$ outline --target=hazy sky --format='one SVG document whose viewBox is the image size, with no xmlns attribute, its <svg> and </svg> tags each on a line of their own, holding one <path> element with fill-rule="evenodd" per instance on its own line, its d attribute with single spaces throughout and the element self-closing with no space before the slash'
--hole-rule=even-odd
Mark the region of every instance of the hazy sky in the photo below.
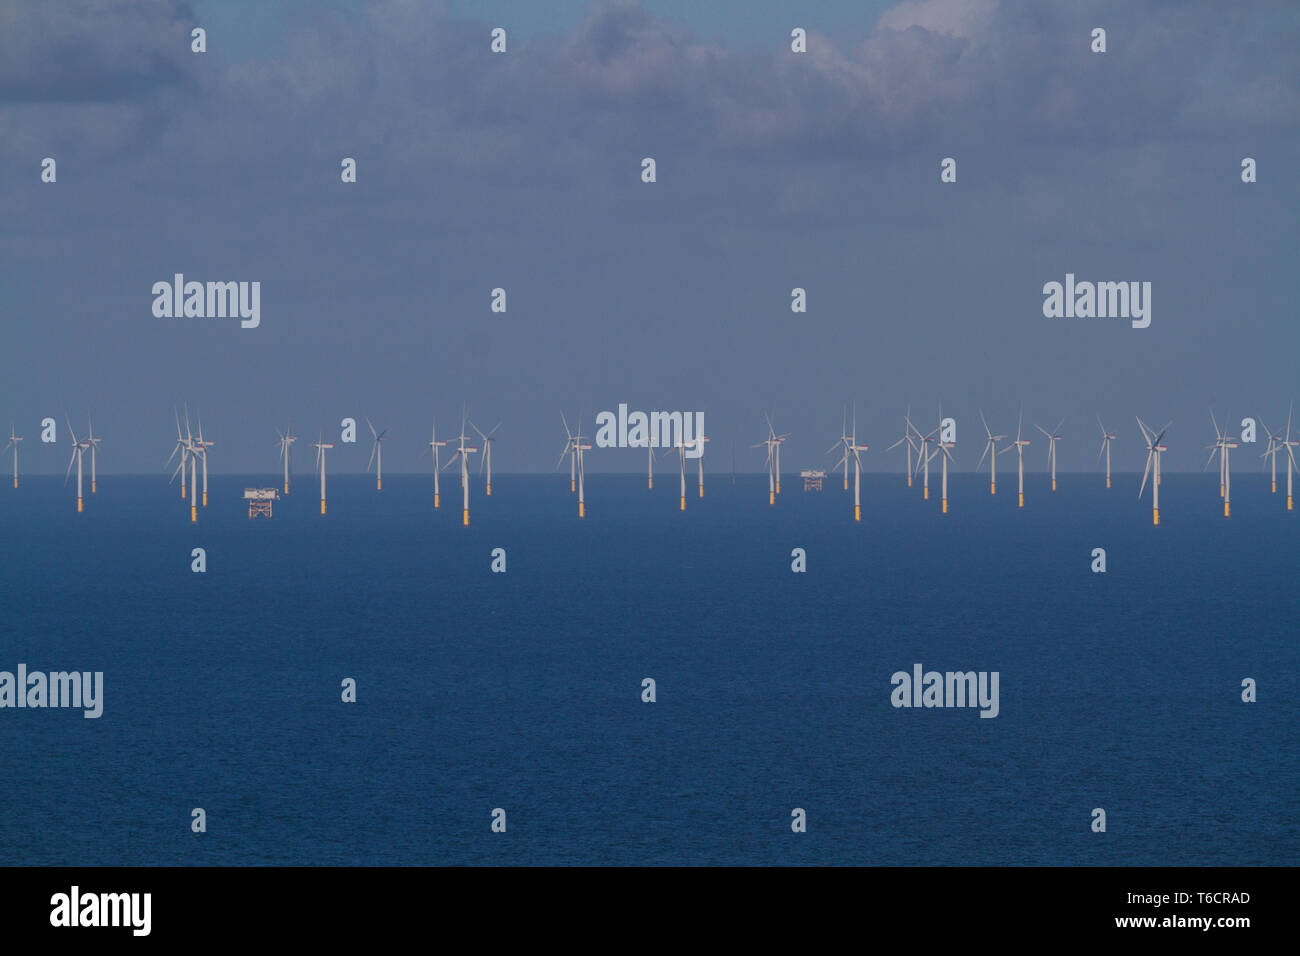
<svg viewBox="0 0 1300 956">
<path fill-rule="evenodd" d="M 1140 470 L 1144 453 L 1133 415 L 1158 425 L 1173 417 L 1167 469 L 1199 469 L 1212 436 L 1209 408 L 1280 427 L 1299 388 L 1295 299 L 1300 147 L 1300 4 L 921 0 L 550 2 L 514 1 L 0 2 L 0 424 L 18 423 L 28 471 L 63 472 L 68 453 L 62 418 L 94 412 L 104 471 L 159 472 L 174 440 L 173 407 L 201 407 L 214 471 L 274 471 L 276 426 L 337 434 L 344 415 L 391 428 L 384 464 L 391 472 L 419 470 L 432 415 L 450 435 L 464 403 L 481 427 L 503 422 L 494 462 L 499 471 L 550 471 L 564 443 L 560 415 L 616 408 L 704 411 L 714 470 L 762 468 L 763 410 L 792 435 L 782 459 L 787 469 L 829 465 L 844 403 L 855 401 L 869 469 L 899 469 L 903 407 L 932 428 L 940 409 L 958 419 L 958 468 L 973 468 L 982 447 L 981 406 L 998 432 L 1064 419 L 1061 469 L 1096 468 L 1098 412 L 1117 434 L 1115 468 Z M 191 279 L 261 281 L 261 327 L 227 319 L 155 318 L 151 287 L 179 272 Z M 1152 323 L 1043 317 L 1043 284 L 1077 278 L 1152 282 Z M 591 470 L 639 471 L 642 452 L 597 449 Z M 361 471 L 366 443 L 336 452 L 332 468 Z M 59 448 L 35 441 L 45 415 L 60 421 Z M 508 53 L 489 52 L 491 27 L 508 30 Z M 808 28 L 808 53 L 790 52 L 792 27 Z M 1090 30 L 1106 28 L 1108 53 L 1090 53 Z M 340 182 L 342 157 L 357 159 L 358 183 Z M 807 289 L 808 313 L 791 313 L 791 288 Z M 206 28 L 208 53 L 190 52 L 192 27 Z M 1258 183 L 1241 183 L 1241 159 L 1258 160 Z M 957 159 L 957 183 L 940 183 L 942 158 Z M 41 159 L 57 159 L 57 184 L 41 183 Z M 492 288 L 506 288 L 508 312 L 489 311 Z M 645 156 L 657 159 L 657 183 L 640 182 Z M 1026 464 L 1045 466 L 1045 442 L 1037 441 Z"/>
</svg>

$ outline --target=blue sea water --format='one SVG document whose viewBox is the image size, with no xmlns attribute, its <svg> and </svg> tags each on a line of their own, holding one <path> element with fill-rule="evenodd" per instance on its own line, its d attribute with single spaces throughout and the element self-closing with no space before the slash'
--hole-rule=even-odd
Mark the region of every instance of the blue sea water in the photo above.
<svg viewBox="0 0 1300 956">
<path fill-rule="evenodd" d="M 953 477 L 948 516 L 895 474 L 865 477 L 861 525 L 837 479 L 806 495 L 792 475 L 770 509 L 765 478 L 711 476 L 706 496 L 680 513 L 674 474 L 649 491 L 641 477 L 591 475 L 582 522 L 565 476 L 497 476 L 491 499 L 474 480 L 471 527 L 463 529 L 454 477 L 435 513 L 428 476 L 387 476 L 382 493 L 364 476 L 331 477 L 328 516 L 319 516 L 315 482 L 304 474 L 270 520 L 248 521 L 241 490 L 271 479 L 217 475 L 198 525 L 164 478 L 104 476 L 81 516 L 61 478 L 26 478 L 17 493 L 0 487 L 3 558 L 0 670 L 103 670 L 105 710 L 97 721 L 68 710 L 0 709 L 0 864 L 1296 864 L 1300 847 L 1295 576 L 1300 563 L 1300 520 L 1257 474 L 1235 479 L 1233 517 L 1224 521 L 1213 475 L 1167 474 L 1161 488 L 1162 526 L 1155 528 L 1134 476 L 1063 475 L 1054 495 L 1044 475 L 1029 475 L 1025 509 L 1016 509 L 1014 477 L 991 498 L 984 477 Z M 927 669 L 1000 672 L 1000 716 L 981 720 L 976 709 L 894 709 L 890 676 L 919 662 Z M 342 678 L 356 678 L 358 702 L 341 703 Z M 207 573 L 190 572 L 193 547 L 206 548 Z M 1090 572 L 1094 547 L 1106 548 L 1108 573 Z M 807 573 L 791 573 L 792 548 L 807 550 Z M 507 574 L 488 570 L 496 547 L 507 549 Z M 1092 808 L 1107 810 L 1107 833 L 1090 831 Z M 193 807 L 206 809 L 207 833 L 190 832 Z M 791 833 L 793 807 L 807 810 L 807 833 Z M 1258 703 L 1241 702 L 1244 677 L 1258 681 Z M 507 810 L 507 833 L 491 833 L 491 811 Z M 657 681 L 657 703 L 641 702 L 642 678 Z"/>
</svg>

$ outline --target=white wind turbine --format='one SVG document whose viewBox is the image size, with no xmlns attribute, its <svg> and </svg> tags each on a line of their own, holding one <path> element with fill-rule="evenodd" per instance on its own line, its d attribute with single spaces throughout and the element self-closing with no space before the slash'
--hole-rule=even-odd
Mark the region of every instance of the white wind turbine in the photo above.
<svg viewBox="0 0 1300 956">
<path fill-rule="evenodd" d="M 97 450 L 98 446 L 102 439 L 93 436 L 93 427 L 91 423 L 91 418 L 88 411 L 88 431 L 86 441 L 90 452 L 91 464 L 91 494 L 97 494 L 97 487 L 96 468 Z"/>
<path fill-rule="evenodd" d="M 1293 471 L 1297 468 L 1294 450 L 1295 446 L 1300 446 L 1300 440 L 1294 440 L 1290 438 L 1291 426 L 1291 409 L 1289 408 L 1285 437 L 1278 442 L 1279 449 L 1285 449 L 1287 454 L 1287 486 L 1286 507 L 1288 511 L 1293 510 Z"/>
<path fill-rule="evenodd" d="M 465 431 L 466 418 L 463 411 L 461 433 L 451 440 L 458 443 L 456 453 L 443 467 L 444 469 L 459 461 L 461 466 L 460 474 L 463 498 L 463 526 L 469 526 L 470 520 L 469 503 L 468 454 L 479 452 L 478 448 L 468 444 L 469 438 Z"/>
<path fill-rule="evenodd" d="M 977 466 L 977 470 L 987 455 L 990 460 L 990 495 L 996 495 L 996 457 L 998 453 L 997 442 L 1004 440 L 1008 436 L 1002 435 L 992 435 L 981 409 L 980 414 L 987 435 L 986 446 Z"/>
<path fill-rule="evenodd" d="M 431 427 L 431 441 L 428 443 L 433 461 L 434 487 L 434 509 L 440 509 L 439 470 L 439 449 L 449 444 L 446 440 L 440 441 L 436 439 L 436 420 Z"/>
<path fill-rule="evenodd" d="M 900 445 L 906 443 L 907 464 L 906 471 L 907 486 L 912 488 L 914 471 L 912 465 L 912 451 L 918 451 L 912 436 L 916 430 L 910 421 L 910 404 L 905 416 L 905 432 L 903 437 L 888 447 L 886 451 L 892 450 Z"/>
<path fill-rule="evenodd" d="M 1118 437 L 1114 434 L 1108 433 L 1098 415 L 1098 423 L 1101 429 L 1103 440 L 1098 457 L 1099 462 L 1104 452 L 1106 463 L 1106 488 L 1111 488 L 1111 456 L 1110 443 Z"/>
<path fill-rule="evenodd" d="M 290 479 L 289 475 L 290 461 L 290 447 L 297 437 L 291 434 L 291 423 L 283 434 L 277 430 L 280 455 L 283 465 L 284 494 L 288 495 L 290 491 Z"/>
<path fill-rule="evenodd" d="M 86 440 L 77 440 L 68 417 L 68 424 L 69 432 L 72 438 L 73 450 L 65 476 L 65 486 L 71 473 L 72 465 L 76 464 L 78 478 L 77 483 L 77 513 L 83 512 L 83 508 L 82 459 L 84 451 L 89 447 L 93 447 Z"/>
<path fill-rule="evenodd" d="M 935 436 L 940 428 L 936 428 L 926 435 L 922 435 L 917 428 L 916 437 L 918 456 L 915 470 L 923 472 L 923 500 L 928 500 L 928 465 L 934 453 L 928 450 L 929 445 L 935 443 Z M 942 420 L 941 409 L 939 414 Z"/>
<path fill-rule="evenodd" d="M 935 450 L 929 456 L 929 460 L 942 453 L 941 466 L 942 471 L 941 488 L 941 514 L 948 514 L 947 483 L 949 462 L 954 460 L 950 450 L 955 447 L 955 442 L 938 441 Z"/>
<path fill-rule="evenodd" d="M 388 429 L 378 433 L 367 416 L 366 421 L 372 436 L 372 451 L 366 470 L 377 464 L 376 476 L 377 474 L 376 484 L 377 490 L 382 490 L 382 442 L 385 438 Z"/>
<path fill-rule="evenodd" d="M 327 513 L 326 496 L 326 470 L 325 451 L 334 447 L 334 443 L 327 443 L 323 441 L 323 431 L 318 436 L 318 442 L 313 444 L 317 448 L 316 459 L 316 469 L 320 476 L 320 512 L 322 516 Z"/>
<path fill-rule="evenodd" d="M 1160 484 L 1161 460 L 1162 453 L 1168 448 L 1160 443 L 1172 421 L 1157 433 L 1150 430 L 1138 417 L 1137 421 L 1141 429 L 1148 448 L 1148 456 L 1144 470 L 1143 480 L 1139 492 L 1139 499 L 1142 496 L 1148 476 L 1152 476 L 1153 496 L 1153 525 L 1159 525 L 1158 489 Z M 1152 467 L 1154 463 L 1154 472 L 1152 475 Z"/>
<path fill-rule="evenodd" d="M 1281 437 L 1271 432 L 1260 417 L 1259 422 L 1266 432 L 1267 438 L 1266 450 L 1259 457 L 1270 459 L 1271 465 L 1271 493 L 1275 494 L 1277 490 L 1276 465 L 1276 457 L 1282 446 Z"/>
<path fill-rule="evenodd" d="M 204 439 L 202 430 L 201 415 L 196 410 L 198 430 L 198 436 L 194 444 L 195 449 L 202 460 L 202 505 L 205 509 L 208 504 L 208 470 L 206 457 L 208 449 L 216 444 L 212 441 Z"/>
<path fill-rule="evenodd" d="M 16 434 L 14 426 L 11 423 L 11 434 L 10 439 L 4 450 L 13 449 L 13 485 L 14 489 L 18 489 L 18 444 L 24 439 Z"/>
<path fill-rule="evenodd" d="M 704 475 L 703 468 L 704 446 L 710 439 L 706 436 L 702 434 L 696 437 L 693 441 L 689 443 L 692 447 L 698 446 L 700 450 L 700 454 L 697 458 L 698 484 L 698 495 L 701 500 L 704 496 Z"/>
<path fill-rule="evenodd" d="M 485 434 L 470 420 L 470 425 L 481 438 L 483 445 L 483 457 L 480 464 L 481 474 L 486 468 L 486 495 L 490 496 L 492 492 L 492 450 L 497 439 L 493 437 L 496 431 L 500 426 L 500 422 Z"/>
<path fill-rule="evenodd" d="M 179 419 L 179 414 L 174 408 L 174 414 L 177 431 L 177 440 L 172 452 L 164 466 L 169 465 L 171 461 L 179 451 L 180 461 L 177 469 L 173 471 L 172 481 L 179 472 L 182 480 L 180 487 L 182 500 L 187 497 L 187 490 L 186 485 L 187 475 L 186 468 L 191 450 L 192 441 L 182 434 Z"/>
<path fill-rule="evenodd" d="M 1005 453 L 1014 449 L 1018 457 L 1018 507 L 1023 508 L 1024 499 L 1023 486 L 1023 449 L 1030 444 L 1029 440 L 1022 439 L 1023 409 L 1018 422 L 1017 436 L 1014 442 L 1001 450 L 1000 454 Z"/>
<path fill-rule="evenodd" d="M 856 438 L 856 407 L 854 405 L 852 430 L 845 448 L 846 456 L 851 453 L 854 461 L 854 522 L 861 522 L 860 491 L 860 480 L 861 466 L 859 452 L 868 450 L 869 446 L 865 444 L 858 445 Z M 847 463 L 845 472 L 847 476 Z"/>
<path fill-rule="evenodd" d="M 774 505 L 776 495 L 779 491 L 779 446 L 789 435 L 778 436 L 775 432 L 769 416 L 765 415 L 765 419 L 768 426 L 769 433 L 767 438 L 751 446 L 755 448 L 766 447 L 767 451 L 767 458 L 766 463 L 769 476 L 769 505 Z"/>
<path fill-rule="evenodd" d="M 1035 425 L 1035 428 L 1045 435 L 1049 440 L 1048 456 L 1051 474 L 1051 486 L 1053 493 L 1057 490 L 1056 467 L 1056 443 L 1062 437 L 1059 433 L 1059 429 L 1063 425 L 1064 419 L 1062 419 L 1051 433 L 1041 428 L 1041 426 Z"/>
<path fill-rule="evenodd" d="M 653 490 L 653 457 L 654 447 L 648 435 L 645 442 L 648 452 L 648 489 Z"/>
<path fill-rule="evenodd" d="M 584 444 L 584 437 L 579 433 L 573 433 L 567 423 L 567 419 L 562 412 L 562 419 L 566 432 L 566 443 L 556 467 L 561 463 L 566 455 L 570 455 L 571 467 L 571 489 L 575 481 L 578 495 L 579 518 L 585 518 L 585 481 L 584 452 L 592 448 L 592 444 Z"/>
<path fill-rule="evenodd" d="M 1211 449 L 1211 453 L 1203 469 L 1206 469 L 1217 453 L 1219 460 L 1220 493 L 1224 503 L 1224 518 L 1230 517 L 1230 449 L 1239 447 L 1239 443 L 1233 440 L 1228 432 L 1219 430 L 1216 417 L 1211 409 L 1212 422 L 1216 432 L 1216 439 L 1213 445 L 1207 447 Z"/>
</svg>

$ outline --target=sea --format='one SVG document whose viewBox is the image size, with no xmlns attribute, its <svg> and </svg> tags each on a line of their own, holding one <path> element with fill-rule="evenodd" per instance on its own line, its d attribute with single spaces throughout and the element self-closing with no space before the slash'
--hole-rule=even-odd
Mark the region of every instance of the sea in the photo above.
<svg viewBox="0 0 1300 956">
<path fill-rule="evenodd" d="M 215 475 L 197 521 L 165 477 L 103 475 L 81 514 L 63 477 L 24 477 L 19 490 L 0 485 L 0 671 L 103 671 L 103 716 L 89 720 L 77 709 L 0 708 L 0 865 L 1294 865 L 1300 857 L 1300 709 L 1297 705 L 1300 515 L 1256 473 L 1234 477 L 1232 516 L 1225 520 L 1215 475 L 1166 473 L 1157 528 L 1136 474 L 1098 474 L 1026 475 L 1026 505 L 1018 509 L 1014 473 L 991 496 L 985 476 L 951 475 L 946 516 L 934 475 L 928 501 L 898 473 L 863 476 L 861 523 L 838 475 L 808 493 L 793 474 L 769 507 L 766 475 L 708 475 L 702 500 L 692 475 L 683 512 L 673 470 L 648 487 L 644 476 L 590 474 L 583 519 L 566 475 L 495 475 L 489 498 L 478 475 L 471 480 L 471 525 L 463 527 L 457 478 L 446 479 L 437 511 L 429 475 L 330 476 L 324 517 L 314 477 L 300 474 L 270 519 L 249 520 L 243 489 L 277 483 L 275 477 Z M 998 716 L 984 719 L 977 707 L 894 707 L 894 673 L 923 670 L 999 673 Z"/>
</svg>

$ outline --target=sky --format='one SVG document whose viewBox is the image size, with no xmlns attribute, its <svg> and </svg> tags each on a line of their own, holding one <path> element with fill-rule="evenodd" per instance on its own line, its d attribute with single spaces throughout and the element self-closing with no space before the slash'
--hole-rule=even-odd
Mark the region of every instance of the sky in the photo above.
<svg viewBox="0 0 1300 956">
<path fill-rule="evenodd" d="M 830 467 L 845 405 L 855 402 L 864 468 L 899 471 L 905 409 L 928 432 L 943 414 L 957 420 L 957 469 L 972 470 L 984 445 L 981 408 L 996 432 L 1061 425 L 1060 470 L 1096 469 L 1100 418 L 1116 434 L 1115 469 L 1140 471 L 1146 454 L 1134 416 L 1156 426 L 1172 419 L 1165 470 L 1200 470 L 1218 421 L 1252 416 L 1278 429 L 1299 389 L 1293 292 L 1300 214 L 1294 171 L 1300 152 L 1300 5 L 1281 3 L 908 0 L 901 2 L 397 0 L 0 3 L 0 423 L 23 434 L 24 471 L 62 474 L 69 454 L 65 415 L 79 428 L 93 412 L 103 473 L 160 473 L 174 443 L 174 408 L 200 410 L 215 472 L 275 472 L 275 428 L 337 437 L 343 417 L 389 429 L 385 470 L 420 472 L 432 420 L 443 436 L 456 432 L 463 406 L 483 430 L 501 421 L 493 466 L 500 472 L 551 472 L 565 441 L 560 411 L 590 434 L 598 410 L 703 411 L 713 470 L 762 471 L 766 412 L 785 433 L 785 468 Z M 1043 286 L 1070 273 L 1081 280 L 1151 282 L 1151 322 L 1045 318 Z M 152 286 L 178 273 L 190 280 L 261 282 L 261 323 L 154 316 Z M 640 471 L 644 452 L 599 448 L 586 459 L 591 471 Z M 369 452 L 364 438 L 331 458 L 332 470 L 363 471 Z M 1026 467 L 1046 468 L 1046 444 L 1035 431 Z M 37 442 L 43 417 L 59 420 L 58 445 Z M 507 52 L 490 52 L 492 28 L 506 29 Z M 1090 51 L 1092 28 L 1106 28 L 1107 52 Z M 207 53 L 190 51 L 193 27 L 206 29 Z M 1242 158 L 1257 160 L 1257 183 L 1242 183 Z M 357 160 L 357 182 L 341 182 L 342 158 Z M 956 159 L 957 182 L 940 182 L 940 162 Z M 807 29 L 807 53 L 791 51 L 793 28 Z M 657 182 L 641 182 L 642 158 L 655 158 Z M 41 182 L 43 158 L 57 160 L 57 182 Z M 791 312 L 792 289 L 806 289 L 807 312 Z M 494 288 L 506 289 L 506 312 L 490 311 Z"/>
</svg>

